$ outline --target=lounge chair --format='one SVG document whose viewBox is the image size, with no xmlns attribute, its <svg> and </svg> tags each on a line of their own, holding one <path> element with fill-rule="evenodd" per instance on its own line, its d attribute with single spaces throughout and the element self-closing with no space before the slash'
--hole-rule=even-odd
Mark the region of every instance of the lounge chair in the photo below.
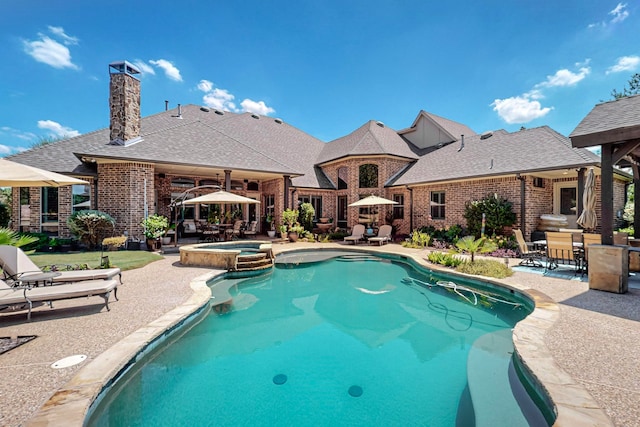
<svg viewBox="0 0 640 427">
<path fill-rule="evenodd" d="M 526 266 L 539 267 L 543 266 L 541 262 L 542 255 L 541 251 L 535 249 L 533 243 L 525 241 L 522 231 L 519 229 L 515 229 L 513 230 L 516 240 L 520 254 L 520 258 L 522 258 L 520 265 Z"/>
<path fill-rule="evenodd" d="M 364 238 L 365 226 L 362 224 L 357 224 L 353 226 L 352 233 L 350 236 L 344 237 L 344 241 L 347 242 L 353 241 L 354 245 Z"/>
<path fill-rule="evenodd" d="M 26 286 L 11 287 L 5 282 L 0 279 L 0 308 L 28 306 L 27 320 L 31 320 L 31 313 L 34 302 L 46 302 L 53 308 L 52 301 L 94 296 L 101 296 L 104 300 L 107 311 L 111 311 L 108 305 L 109 296 L 113 290 L 115 300 L 118 300 L 117 295 L 118 280 L 112 279 L 108 280 L 90 280 L 51 286 L 32 287 Z"/>
<path fill-rule="evenodd" d="M 374 242 L 378 242 L 380 246 L 384 243 L 385 243 L 391 240 L 392 229 L 392 225 L 382 225 L 379 229 L 377 236 L 368 238 L 368 243 Z"/>
<path fill-rule="evenodd" d="M 6 245 L 0 245 L 0 266 L 3 271 L 5 279 L 8 279 L 18 283 L 27 283 L 36 281 L 40 281 L 44 273 L 20 248 Z M 76 282 L 86 280 L 103 279 L 108 280 L 113 278 L 118 274 L 120 283 L 122 283 L 121 272 L 120 268 L 107 268 L 105 269 L 73 270 L 74 271 L 60 271 L 56 276 L 48 279 L 54 283 Z"/>
</svg>

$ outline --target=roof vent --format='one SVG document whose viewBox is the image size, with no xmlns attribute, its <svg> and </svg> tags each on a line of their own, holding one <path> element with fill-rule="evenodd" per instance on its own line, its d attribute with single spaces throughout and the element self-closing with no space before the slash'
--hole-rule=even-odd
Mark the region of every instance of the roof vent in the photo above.
<svg viewBox="0 0 640 427">
<path fill-rule="evenodd" d="M 487 139 L 493 136 L 493 132 L 492 131 L 488 131 L 481 134 L 480 139 L 483 140 Z"/>
<path fill-rule="evenodd" d="M 201 105 L 200 110 L 204 112 L 208 112 L 211 110 L 208 107 L 202 106 Z"/>
<path fill-rule="evenodd" d="M 278 124 L 282 124 L 283 122 L 283 120 L 279 118 L 275 118 L 274 121 Z"/>
<path fill-rule="evenodd" d="M 380 127 L 384 128 L 385 127 L 384 123 L 380 121 L 376 121 L 375 123 Z"/>
<path fill-rule="evenodd" d="M 215 114 L 220 115 L 224 115 L 224 112 L 220 110 L 216 110 L 218 109 L 214 110 Z"/>
<path fill-rule="evenodd" d="M 259 115 L 255 114 L 251 114 L 251 117 L 255 119 L 259 119 L 260 118 Z"/>
</svg>

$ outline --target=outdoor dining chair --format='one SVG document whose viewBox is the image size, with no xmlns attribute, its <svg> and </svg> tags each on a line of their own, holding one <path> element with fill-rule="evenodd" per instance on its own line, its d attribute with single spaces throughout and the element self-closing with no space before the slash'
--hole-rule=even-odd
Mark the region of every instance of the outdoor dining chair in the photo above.
<svg viewBox="0 0 640 427">
<path fill-rule="evenodd" d="M 589 245 L 596 244 L 601 244 L 601 234 L 585 233 L 582 235 L 583 249 L 583 257 L 584 255 L 582 270 L 583 275 L 588 272 L 588 263 Z"/>
<path fill-rule="evenodd" d="M 523 258 L 519 265 L 526 266 L 539 267 L 543 267 L 543 264 L 541 262 L 543 254 L 540 250 L 535 249 L 533 243 L 525 241 L 522 231 L 519 229 L 514 229 L 513 231 L 517 242 L 520 255 L 520 258 Z"/>
<path fill-rule="evenodd" d="M 559 264 L 575 265 L 575 274 L 581 269 L 581 262 L 582 256 L 578 247 L 574 246 L 573 238 L 571 233 L 555 232 L 546 232 L 546 245 L 547 243 L 546 254 L 547 259 L 545 269 L 552 270 L 558 268 Z"/>
</svg>

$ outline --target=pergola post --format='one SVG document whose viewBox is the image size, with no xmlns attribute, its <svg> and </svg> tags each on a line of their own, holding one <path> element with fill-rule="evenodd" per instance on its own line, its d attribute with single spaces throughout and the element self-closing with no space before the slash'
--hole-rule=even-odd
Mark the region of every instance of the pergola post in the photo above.
<svg viewBox="0 0 640 427">
<path fill-rule="evenodd" d="M 614 220 L 613 207 L 613 162 L 614 144 L 610 143 L 601 145 L 601 218 L 602 222 L 601 227 L 602 244 L 607 245 L 613 245 L 613 224 Z"/>
</svg>

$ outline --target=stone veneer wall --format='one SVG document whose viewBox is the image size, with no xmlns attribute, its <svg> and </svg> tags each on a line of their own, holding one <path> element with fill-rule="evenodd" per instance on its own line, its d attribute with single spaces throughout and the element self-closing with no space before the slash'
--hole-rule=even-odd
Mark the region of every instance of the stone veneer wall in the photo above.
<svg viewBox="0 0 640 427">
<path fill-rule="evenodd" d="M 121 235 L 126 230 L 130 236 L 143 239 L 141 222 L 144 218 L 145 182 L 146 177 L 146 196 L 149 215 L 156 213 L 154 181 L 154 166 L 150 164 L 138 163 L 113 163 L 111 164 L 98 164 L 99 181 L 98 186 L 98 209 L 111 215 L 116 221 L 115 235 Z"/>
<path fill-rule="evenodd" d="M 110 141 L 117 140 L 127 141 L 138 137 L 140 133 L 140 123 L 141 119 L 140 110 L 140 81 L 134 77 L 125 73 L 110 73 L 110 95 L 109 99 L 110 111 Z"/>
</svg>

